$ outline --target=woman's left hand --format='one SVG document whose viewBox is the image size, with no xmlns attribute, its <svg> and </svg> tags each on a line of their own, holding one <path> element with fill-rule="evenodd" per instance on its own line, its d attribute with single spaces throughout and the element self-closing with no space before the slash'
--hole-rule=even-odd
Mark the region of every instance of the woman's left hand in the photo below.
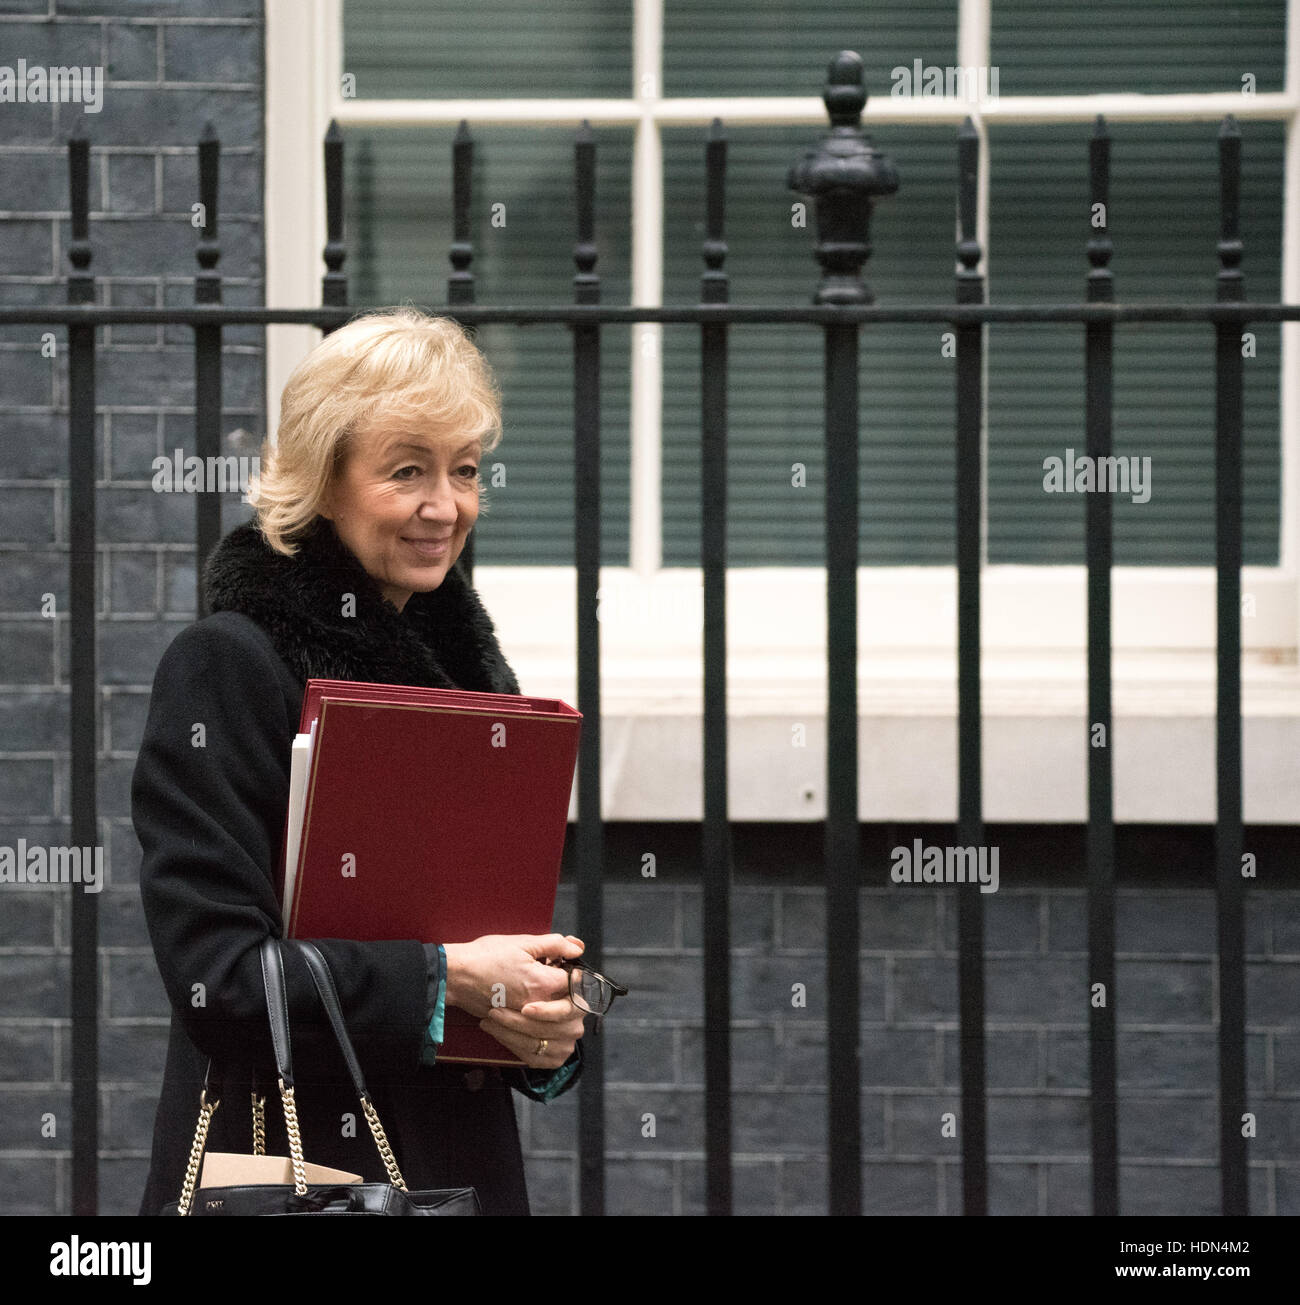
<svg viewBox="0 0 1300 1305">
<path fill-rule="evenodd" d="M 566 996 L 557 1000 L 528 1002 L 520 1012 L 504 1007 L 492 1009 L 480 1023 L 480 1027 L 534 1069 L 557 1069 L 568 1060 L 584 1032 L 584 1014 Z M 538 1048 L 542 1041 L 547 1045 L 539 1052 Z"/>
</svg>

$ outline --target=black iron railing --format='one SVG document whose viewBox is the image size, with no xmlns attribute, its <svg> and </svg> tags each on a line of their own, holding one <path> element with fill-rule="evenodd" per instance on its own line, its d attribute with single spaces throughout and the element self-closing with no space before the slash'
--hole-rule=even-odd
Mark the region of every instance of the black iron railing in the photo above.
<svg viewBox="0 0 1300 1305">
<path fill-rule="evenodd" d="M 1085 304 L 987 305 L 976 226 L 978 135 L 969 118 L 957 134 L 959 167 L 956 293 L 954 304 L 878 307 L 861 277 L 873 200 L 897 185 L 890 163 L 863 138 L 861 62 L 847 51 L 832 61 L 826 93 L 831 131 L 791 169 L 789 184 L 816 199 L 822 280 L 811 306 L 731 306 L 724 234 L 726 141 L 719 120 L 707 132 L 704 264 L 699 304 L 650 308 L 601 305 L 595 225 L 596 145 L 585 122 L 575 140 L 577 236 L 574 304 L 532 308 L 475 305 L 470 217 L 471 137 L 463 123 L 453 145 L 454 225 L 447 304 L 432 308 L 472 328 L 484 323 L 568 325 L 573 336 L 578 705 L 586 717 L 578 769 L 577 879 L 579 931 L 599 966 L 602 934 L 601 685 L 599 670 L 600 397 L 602 327 L 632 322 L 693 323 L 701 328 L 702 563 L 704 582 L 704 813 L 702 839 L 707 1207 L 716 1214 L 731 1210 L 730 935 L 731 837 L 727 806 L 725 542 L 728 331 L 738 323 L 823 329 L 827 460 L 828 796 L 825 836 L 828 977 L 829 1207 L 835 1214 L 861 1211 L 858 912 L 859 865 L 857 792 L 858 336 L 863 325 L 927 321 L 955 327 L 959 841 L 969 848 L 982 845 L 980 653 L 983 361 L 985 327 L 1000 323 L 1075 323 L 1084 326 L 1087 453 L 1104 458 L 1111 449 L 1113 335 L 1116 322 L 1205 323 L 1216 332 L 1217 746 L 1217 874 L 1222 1205 L 1225 1214 L 1247 1213 L 1248 1189 L 1242 1118 L 1246 1103 L 1244 917 L 1241 748 L 1242 330 L 1246 323 L 1299 320 L 1300 306 L 1244 302 L 1238 217 L 1241 135 L 1230 117 L 1219 132 L 1222 212 L 1217 302 L 1197 305 L 1115 303 L 1106 222 L 1088 230 Z M 70 141 L 72 235 L 66 307 L 0 308 L 0 322 L 66 326 L 70 361 L 72 839 L 77 846 L 96 843 L 96 764 L 94 423 L 96 327 L 116 323 L 187 325 L 194 329 L 197 454 L 219 455 L 223 330 L 234 325 L 309 324 L 327 332 L 349 320 L 343 231 L 342 138 L 333 123 L 325 139 L 327 242 L 321 308 L 236 308 L 222 305 L 217 226 L 217 138 L 206 130 L 198 151 L 202 228 L 193 308 L 97 307 L 88 219 L 88 142 Z M 1088 985 L 1106 996 L 1090 1003 L 1093 1211 L 1118 1212 L 1114 811 L 1110 747 L 1088 749 Z M 964 1212 L 987 1212 L 983 895 L 969 884 L 959 895 L 958 954 Z M 93 1214 L 97 1204 L 97 895 L 72 893 L 73 1211 Z M 1087 495 L 1088 724 L 1111 732 L 1111 515 L 1107 494 Z M 604 1208 L 603 1067 L 593 1043 L 580 1088 L 580 1209 L 599 1214 Z M 1100 118 L 1090 145 L 1091 200 L 1108 204 L 1109 138 Z M 219 497 L 197 495 L 197 572 L 220 535 Z"/>
</svg>

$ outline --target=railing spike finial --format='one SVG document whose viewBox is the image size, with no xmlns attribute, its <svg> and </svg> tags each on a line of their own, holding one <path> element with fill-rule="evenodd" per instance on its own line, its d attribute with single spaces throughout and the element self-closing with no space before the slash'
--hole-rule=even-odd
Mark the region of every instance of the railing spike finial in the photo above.
<svg viewBox="0 0 1300 1305">
<path fill-rule="evenodd" d="M 323 142 L 326 200 L 326 220 L 327 240 L 322 254 L 327 269 L 322 278 L 322 306 L 339 307 L 347 305 L 347 276 L 342 270 L 347 253 L 343 237 L 344 228 L 343 197 L 343 137 L 336 119 L 331 119 Z"/>
<path fill-rule="evenodd" d="M 723 269 L 728 247 L 724 238 L 725 210 L 725 180 L 727 143 L 721 118 L 714 117 L 706 134 L 705 157 L 706 183 L 706 237 L 702 245 L 702 255 L 705 265 L 701 280 L 701 302 L 724 303 L 728 296 L 728 277 Z"/>
<path fill-rule="evenodd" d="M 1085 251 L 1091 265 L 1087 281 L 1087 294 L 1090 302 L 1113 301 L 1113 273 L 1108 266 L 1114 250 L 1109 233 L 1109 197 L 1111 137 L 1104 117 L 1098 113 L 1089 143 L 1090 200 L 1089 211 L 1089 236 Z"/>
<path fill-rule="evenodd" d="M 856 52 L 844 50 L 831 60 L 823 93 L 823 98 L 833 127 L 844 126 L 857 129 L 868 98 L 863 83 L 863 62 Z"/>
<path fill-rule="evenodd" d="M 1230 114 L 1223 120 L 1218 133 L 1220 172 L 1220 237 L 1216 247 L 1221 267 L 1217 276 L 1218 301 L 1240 300 L 1244 294 L 1244 278 L 1240 267 L 1244 250 L 1240 232 L 1241 132 L 1236 119 Z"/>
<path fill-rule="evenodd" d="M 198 146 L 198 165 L 199 197 L 202 219 L 202 226 L 195 254 L 199 267 L 195 280 L 195 303 L 219 303 L 221 299 L 221 275 L 216 269 L 221 253 L 218 235 L 220 142 L 212 122 L 207 120 L 200 136 Z"/>
<path fill-rule="evenodd" d="M 72 269 L 67 280 L 67 297 L 70 304 L 94 302 L 94 280 L 89 271 L 93 251 L 89 239 L 89 141 L 82 125 L 78 123 L 78 128 L 68 142 L 69 176 L 69 191 L 71 226 L 68 256 Z"/>
<path fill-rule="evenodd" d="M 815 146 L 809 147 L 791 167 L 786 181 L 790 189 L 813 197 L 818 237 L 814 252 L 824 272 L 813 302 L 821 304 L 870 304 L 875 295 L 861 277 L 861 269 L 871 252 L 869 236 L 871 214 L 876 199 L 896 192 L 900 180 L 891 160 L 876 149 L 860 127 L 861 113 L 866 101 L 860 56 L 851 51 L 843 51 L 831 61 L 823 96 L 831 122 L 829 133 Z"/>
<path fill-rule="evenodd" d="M 600 277 L 594 270 L 598 254 L 595 238 L 595 138 L 588 119 L 584 118 L 575 136 L 575 191 L 577 214 L 577 241 L 574 248 L 574 260 L 578 270 L 574 278 L 576 303 L 595 303 L 599 301 Z"/>
<path fill-rule="evenodd" d="M 452 144 L 453 174 L 453 237 L 449 252 L 449 260 L 453 269 L 448 279 L 448 302 L 465 304 L 474 303 L 474 273 L 469 269 L 473 259 L 470 217 L 473 155 L 474 144 L 466 119 L 461 119 Z"/>
<path fill-rule="evenodd" d="M 968 115 L 957 131 L 959 168 L 958 213 L 960 236 L 956 251 L 960 266 L 958 281 L 979 281 L 978 267 L 982 256 L 982 250 L 977 237 L 977 208 L 980 135 L 972 117 Z"/>
</svg>

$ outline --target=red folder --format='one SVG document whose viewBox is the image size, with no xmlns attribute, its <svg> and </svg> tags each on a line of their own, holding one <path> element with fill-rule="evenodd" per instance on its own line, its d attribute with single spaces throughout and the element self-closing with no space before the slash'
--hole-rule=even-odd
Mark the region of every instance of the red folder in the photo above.
<svg viewBox="0 0 1300 1305">
<path fill-rule="evenodd" d="M 551 929 L 582 715 L 562 700 L 440 689 L 310 680 L 304 697 L 300 729 L 305 734 L 316 723 L 295 881 L 286 925 L 290 937 L 461 943 L 489 933 L 545 934 Z M 464 1012 L 447 1006 L 441 1061 L 517 1066 L 522 1063 Z"/>
</svg>

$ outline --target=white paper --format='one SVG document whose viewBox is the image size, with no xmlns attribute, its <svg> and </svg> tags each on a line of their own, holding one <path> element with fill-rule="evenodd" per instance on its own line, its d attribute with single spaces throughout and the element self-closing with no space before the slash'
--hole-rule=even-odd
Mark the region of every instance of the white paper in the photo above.
<svg viewBox="0 0 1300 1305">
<path fill-rule="evenodd" d="M 297 733 L 292 746 L 289 801 L 287 818 L 282 917 L 287 928 L 298 862 L 298 857 L 304 820 L 306 796 L 317 721 L 312 720 L 310 733 Z"/>
</svg>

